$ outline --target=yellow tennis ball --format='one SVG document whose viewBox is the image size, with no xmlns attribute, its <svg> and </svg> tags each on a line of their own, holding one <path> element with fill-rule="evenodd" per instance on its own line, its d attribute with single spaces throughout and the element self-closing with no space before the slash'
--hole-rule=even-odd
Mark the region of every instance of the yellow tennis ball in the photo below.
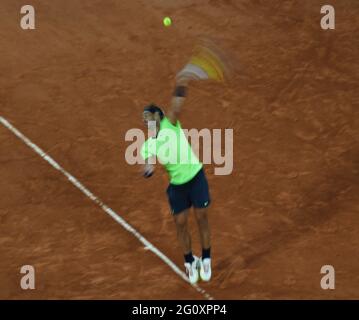
<svg viewBox="0 0 359 320">
<path fill-rule="evenodd" d="M 163 20 L 163 22 L 164 26 L 169 27 L 172 23 L 171 18 L 169 17 L 165 17 Z"/>
</svg>

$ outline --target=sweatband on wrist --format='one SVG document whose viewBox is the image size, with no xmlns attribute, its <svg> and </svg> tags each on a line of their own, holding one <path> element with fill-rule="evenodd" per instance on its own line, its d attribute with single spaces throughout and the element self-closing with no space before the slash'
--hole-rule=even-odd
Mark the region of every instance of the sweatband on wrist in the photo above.
<svg viewBox="0 0 359 320">
<path fill-rule="evenodd" d="M 178 97 L 186 97 L 187 93 L 187 87 L 185 86 L 176 86 L 175 90 L 174 91 L 173 96 Z"/>
</svg>

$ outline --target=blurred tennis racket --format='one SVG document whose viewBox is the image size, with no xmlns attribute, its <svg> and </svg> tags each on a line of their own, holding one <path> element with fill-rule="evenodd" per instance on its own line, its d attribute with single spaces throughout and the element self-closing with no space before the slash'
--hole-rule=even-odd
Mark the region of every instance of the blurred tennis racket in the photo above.
<svg viewBox="0 0 359 320">
<path fill-rule="evenodd" d="M 188 63 L 184 67 L 177 75 L 176 78 L 179 83 L 181 79 L 198 80 L 213 80 L 219 82 L 223 82 L 227 80 L 230 76 L 230 70 L 229 61 L 226 57 L 224 53 L 212 40 L 206 39 L 200 39 L 199 43 L 195 47 L 192 55 Z"/>
</svg>

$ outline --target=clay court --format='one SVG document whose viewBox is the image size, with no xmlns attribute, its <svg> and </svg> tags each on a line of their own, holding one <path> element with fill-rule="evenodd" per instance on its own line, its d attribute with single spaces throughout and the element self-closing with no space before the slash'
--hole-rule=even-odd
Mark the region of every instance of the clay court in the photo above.
<svg viewBox="0 0 359 320">
<path fill-rule="evenodd" d="M 176 73 L 183 66 L 199 36 L 209 36 L 217 40 L 235 62 L 236 74 L 227 84 L 195 83 L 191 86 L 181 122 L 184 128 L 234 128 L 234 169 L 230 176 L 215 176 L 213 164 L 205 166 L 212 196 L 210 222 L 212 227 L 213 277 L 210 283 L 198 283 L 214 299 L 359 299 L 359 37 L 359 1 L 329 0 L 336 10 L 336 30 L 323 31 L 320 27 L 322 1 L 265 0 L 146 0 L 68 0 L 36 1 L 36 30 L 20 29 L 20 7 L 33 1 L 3 0 L 0 6 L 0 115 L 51 157 L 183 270 L 183 259 L 165 194 L 168 181 L 165 171 L 159 168 L 151 179 L 143 179 L 139 166 L 128 165 L 123 154 L 130 143 L 125 141 L 125 133 L 132 128 L 142 128 L 141 111 L 149 101 L 166 107 L 170 100 Z M 206 299 L 205 295 L 191 286 L 133 236 L 5 126 L 0 124 L 0 299 Z M 34 265 L 36 272 L 36 289 L 24 291 L 20 287 L 22 265 Z M 336 290 L 322 290 L 320 269 L 324 264 L 335 267 Z M 199 241 L 193 217 L 191 219 L 195 254 L 199 254 Z M 172 17 L 172 26 L 167 28 L 161 23 L 164 16 Z"/>
</svg>

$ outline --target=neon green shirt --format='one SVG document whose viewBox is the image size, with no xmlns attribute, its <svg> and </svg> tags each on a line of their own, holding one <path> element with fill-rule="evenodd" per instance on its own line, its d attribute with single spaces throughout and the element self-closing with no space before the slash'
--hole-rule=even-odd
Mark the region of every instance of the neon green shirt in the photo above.
<svg viewBox="0 0 359 320">
<path fill-rule="evenodd" d="M 164 117 L 161 121 L 159 130 L 156 138 L 154 137 L 148 139 L 143 145 L 141 149 L 141 155 L 145 160 L 152 156 L 156 156 L 160 163 L 163 164 L 170 177 L 170 184 L 180 185 L 189 181 L 199 172 L 202 167 L 202 163 L 200 163 L 197 157 L 194 153 L 183 131 L 179 121 L 178 120 L 176 126 L 171 123 L 167 117 Z"/>
</svg>

